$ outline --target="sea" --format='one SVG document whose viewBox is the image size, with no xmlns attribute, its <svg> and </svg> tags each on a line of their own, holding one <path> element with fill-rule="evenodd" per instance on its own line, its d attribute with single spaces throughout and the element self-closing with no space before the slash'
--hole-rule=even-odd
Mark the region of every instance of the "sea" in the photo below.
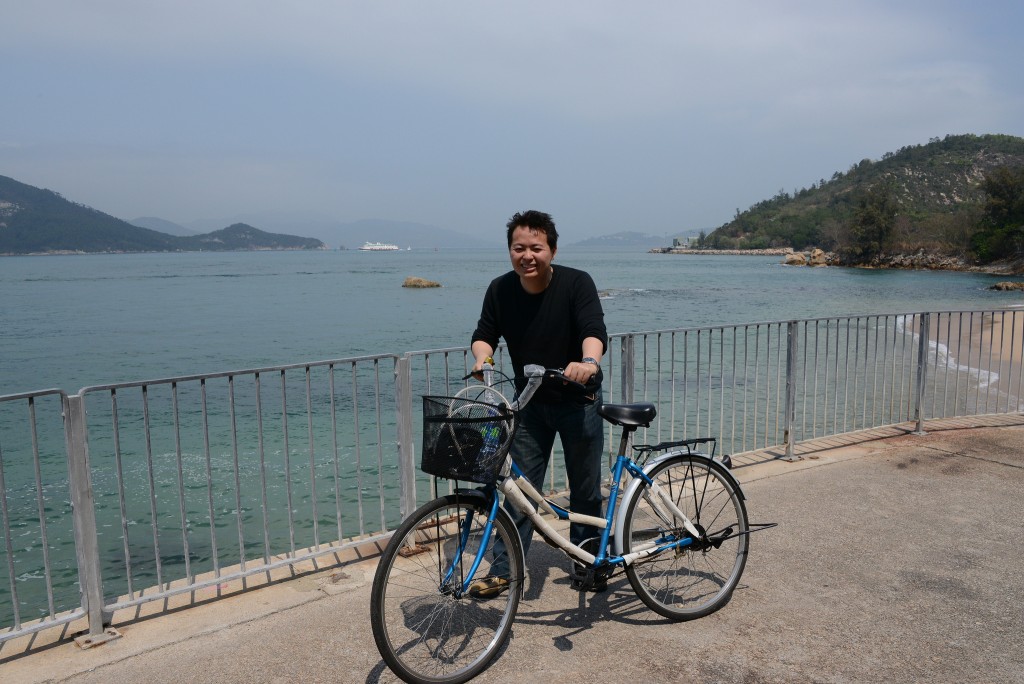
<svg viewBox="0 0 1024 684">
<path fill-rule="evenodd" d="M 487 282 L 510 269 L 506 251 L 499 245 L 492 249 L 453 249 L 370 252 L 355 250 L 319 251 L 25 256 L 0 258 L 0 395 L 54 388 L 75 392 L 86 386 L 263 367 L 321 360 L 469 345 Z M 991 291 L 988 287 L 1006 277 L 973 273 L 784 266 L 777 256 L 672 255 L 620 248 L 575 248 L 570 245 L 560 248 L 554 262 L 589 271 L 600 291 L 610 334 L 848 315 L 1016 307 L 1024 305 L 1023 293 Z M 409 275 L 439 282 L 440 288 L 415 289 L 402 287 Z"/>
<path fill-rule="evenodd" d="M 469 345 L 487 283 L 511 268 L 501 243 L 493 249 L 402 250 L 386 252 L 324 251 L 34 256 L 0 258 L 0 396 L 57 388 L 72 394 L 84 387 Z M 587 270 L 598 285 L 610 334 L 858 315 L 1024 307 L 1024 293 L 989 290 L 1004 277 L 974 273 L 787 267 L 775 256 L 672 255 L 620 248 L 575 248 L 568 244 L 559 250 L 554 263 Z M 14 562 L 0 544 L 0 631 L 14 623 L 10 576 L 15 577 L 22 620 L 44 616 L 48 599 L 38 560 L 50 548 L 56 611 L 77 606 L 76 569 L 61 435 L 38 435 L 56 443 L 38 472 L 7 439 L 25 426 L 24 402 L 8 402 L 9 411 L 0 410 L 0 476 L 5 476 Z M 92 457 L 108 593 L 120 595 L 127 589 L 117 577 L 122 542 L 110 445 L 97 445 Z M 137 456 L 125 465 L 132 521 L 133 544 L 145 554 L 149 515 L 145 461 Z M 164 521 L 178 519 L 173 452 L 156 453 L 165 481 L 158 482 Z M 285 496 L 278 487 L 270 489 L 273 533 L 287 540 Z M 185 576 L 172 532 L 164 533 L 164 568 L 170 577 Z M 402 287 L 407 276 L 437 281 L 442 287 L 419 289 Z M 209 563 L 210 551 L 198 547 L 203 535 L 194 530 L 194 564 Z M 45 508 L 50 540 L 40 543 L 38 513 Z M 143 568 L 135 578 L 138 586 L 153 586 L 159 579 Z M 246 509 L 246 525 L 259 526 L 259 507 Z M 226 548 L 235 532 L 219 521 L 217 526 Z M 205 503 L 188 514 L 201 528 Z M 311 521 L 299 513 L 299 532 L 306 535 Z M 232 509 L 231 486 L 224 485 L 225 510 Z M 202 470 L 198 455 L 187 453 L 189 466 Z M 224 446 L 216 455 L 228 459 L 231 448 Z"/>
</svg>

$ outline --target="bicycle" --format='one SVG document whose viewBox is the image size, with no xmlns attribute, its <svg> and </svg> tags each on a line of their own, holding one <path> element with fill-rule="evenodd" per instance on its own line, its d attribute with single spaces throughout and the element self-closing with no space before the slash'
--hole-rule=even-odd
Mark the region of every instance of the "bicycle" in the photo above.
<svg viewBox="0 0 1024 684">
<path fill-rule="evenodd" d="M 639 427 L 648 427 L 657 414 L 654 404 L 603 404 L 598 410 L 603 419 L 622 429 L 604 518 L 578 515 L 548 500 L 524 478 L 508 453 L 515 431 L 517 415 L 545 380 L 579 391 L 582 387 L 556 371 L 527 365 L 525 387 L 511 403 L 490 386 L 492 367 L 485 366 L 486 386 L 472 385 L 453 397 L 424 397 L 424 436 L 421 469 L 434 476 L 457 480 L 455 491 L 424 504 L 401 523 L 382 554 L 373 582 L 370 603 L 372 631 L 379 652 L 390 669 L 407 683 L 466 682 L 489 666 L 508 638 L 524 588 L 525 564 L 521 541 L 510 516 L 500 504 L 500 494 L 531 518 L 535 530 L 574 561 L 573 585 L 582 590 L 593 588 L 622 568 L 636 594 L 648 608 L 673 621 L 699 619 L 728 603 L 746 565 L 751 530 L 775 525 L 748 523 L 744 494 L 725 463 L 714 456 L 716 440 L 709 437 L 633 447 L 637 458 L 626 455 L 631 437 Z M 589 524 L 601 530 L 600 536 L 575 546 L 541 515 L 546 514 L 559 520 Z M 477 483 L 476 489 L 458 488 L 458 481 Z M 622 491 L 623 473 L 632 479 Z M 693 450 L 710 446 L 709 455 Z"/>
</svg>

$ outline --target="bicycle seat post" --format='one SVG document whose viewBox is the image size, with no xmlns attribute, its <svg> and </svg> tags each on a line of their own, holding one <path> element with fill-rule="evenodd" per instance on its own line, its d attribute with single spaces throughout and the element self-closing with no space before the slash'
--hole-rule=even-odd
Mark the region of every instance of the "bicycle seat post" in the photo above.
<svg viewBox="0 0 1024 684">
<path fill-rule="evenodd" d="M 636 430 L 638 426 L 632 425 L 622 425 L 619 448 L 617 453 L 620 455 L 626 455 L 629 447 L 629 443 L 633 434 Z"/>
</svg>

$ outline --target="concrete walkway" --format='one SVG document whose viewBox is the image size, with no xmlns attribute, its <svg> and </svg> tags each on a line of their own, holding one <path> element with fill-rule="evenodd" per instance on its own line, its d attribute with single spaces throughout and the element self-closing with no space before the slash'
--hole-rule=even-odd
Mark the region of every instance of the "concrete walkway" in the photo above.
<svg viewBox="0 0 1024 684">
<path fill-rule="evenodd" d="M 598 676 L 631 682 L 1024 682 L 1024 427 L 1019 416 L 1009 416 L 997 427 L 930 429 L 924 436 L 895 431 L 898 436 L 821 450 L 803 448 L 804 460 L 795 463 L 749 459 L 735 469 L 746 491 L 751 522 L 779 522 L 781 526 L 754 536 L 744 577 L 730 604 L 710 617 L 687 623 L 670 623 L 643 607 L 623 575 L 614 577 L 607 593 L 582 595 L 570 589 L 562 556 L 542 543 L 532 545 L 528 585 L 507 650 L 477 681 L 522 684 L 539 681 L 574 681 L 588 667 Z M 12 655 L 0 649 L 0 683 L 13 684 L 36 682 L 209 682 L 228 683 L 291 682 L 373 683 L 397 681 L 377 655 L 369 628 L 368 598 L 374 563 L 371 559 L 158 617 L 117 625 L 122 638 L 85 651 L 71 641 Z"/>
</svg>

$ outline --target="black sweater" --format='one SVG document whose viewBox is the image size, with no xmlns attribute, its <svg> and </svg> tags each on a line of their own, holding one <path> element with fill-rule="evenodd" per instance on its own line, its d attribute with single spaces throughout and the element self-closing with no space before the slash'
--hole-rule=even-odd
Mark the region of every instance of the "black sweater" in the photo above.
<svg viewBox="0 0 1024 684">
<path fill-rule="evenodd" d="M 500 338 L 504 337 L 515 374 L 521 378 L 525 364 L 536 364 L 549 368 L 564 368 L 568 363 L 582 360 L 582 341 L 588 337 L 598 338 L 607 348 L 607 336 L 602 308 L 594 282 L 587 272 L 563 266 L 555 266 L 551 282 L 542 293 L 534 295 L 524 290 L 516 273 L 511 271 L 493 280 L 486 291 L 480 317 L 471 341 L 484 341 L 496 349 Z"/>
</svg>

